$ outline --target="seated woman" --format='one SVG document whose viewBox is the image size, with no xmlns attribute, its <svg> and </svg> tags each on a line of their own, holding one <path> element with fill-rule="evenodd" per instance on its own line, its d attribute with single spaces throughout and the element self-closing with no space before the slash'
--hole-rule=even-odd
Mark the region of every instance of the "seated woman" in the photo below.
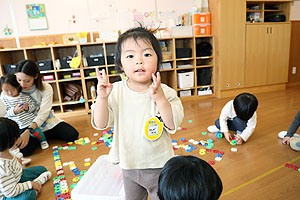
<svg viewBox="0 0 300 200">
<path fill-rule="evenodd" d="M 35 148 L 39 146 L 39 140 L 33 137 L 30 137 L 31 132 L 38 127 L 43 131 L 47 139 L 55 138 L 56 139 L 63 140 L 67 142 L 73 141 L 78 139 L 79 132 L 73 127 L 55 116 L 52 110 L 53 96 L 53 90 L 50 84 L 42 81 L 42 77 L 39 69 L 35 62 L 28 60 L 23 60 L 17 64 L 16 68 L 15 73 L 17 80 L 22 88 L 22 93 L 26 94 L 31 96 L 39 108 L 36 114 L 35 118 L 29 127 L 23 132 L 19 138 L 16 143 L 19 147 L 24 156 L 28 156 L 32 154 Z M 3 105 L 1 105 L 0 108 L 3 109 Z M 1 109 L 0 113 L 4 112 Z"/>
</svg>

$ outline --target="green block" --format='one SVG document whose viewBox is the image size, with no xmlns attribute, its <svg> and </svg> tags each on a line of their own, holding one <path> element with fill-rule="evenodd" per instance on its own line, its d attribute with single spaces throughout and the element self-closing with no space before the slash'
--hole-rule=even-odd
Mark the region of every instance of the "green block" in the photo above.
<svg viewBox="0 0 300 200">
<path fill-rule="evenodd" d="M 77 184 L 78 183 L 76 183 L 74 183 L 69 187 L 73 189 L 73 187 L 74 189 Z"/>
</svg>

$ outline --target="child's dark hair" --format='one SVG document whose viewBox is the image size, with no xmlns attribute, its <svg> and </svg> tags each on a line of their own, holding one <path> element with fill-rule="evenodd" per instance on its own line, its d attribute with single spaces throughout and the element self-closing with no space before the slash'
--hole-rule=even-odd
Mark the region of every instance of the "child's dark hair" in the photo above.
<svg viewBox="0 0 300 200">
<path fill-rule="evenodd" d="M 21 72 L 26 74 L 26 75 L 34 77 L 34 83 L 37 89 L 43 92 L 44 88 L 42 80 L 42 76 L 38 67 L 36 63 L 30 60 L 23 60 L 18 63 L 15 70 L 15 73 Z"/>
<path fill-rule="evenodd" d="M 122 67 L 121 60 L 122 45 L 127 39 L 132 38 L 137 42 L 137 39 L 141 39 L 147 43 L 151 44 L 157 56 L 157 71 L 159 70 L 159 66 L 162 60 L 162 56 L 161 47 L 159 42 L 153 33 L 157 30 L 155 30 L 153 31 L 149 29 L 142 27 L 142 25 L 140 25 L 140 27 L 133 28 L 128 30 L 121 35 L 118 39 L 118 40 L 115 51 L 115 64 L 120 68 Z"/>
<path fill-rule="evenodd" d="M 215 200 L 219 198 L 223 189 L 222 182 L 220 178 L 214 169 L 205 161 L 197 157 L 193 156 L 177 156 L 172 158 L 166 163 L 161 172 L 159 177 L 158 188 L 158 195 L 160 200 Z"/>
<path fill-rule="evenodd" d="M 0 152 L 2 152 L 12 147 L 14 147 L 13 146 L 15 142 L 19 137 L 20 136 L 18 124 L 15 122 L 7 118 L 0 117 Z"/>
<path fill-rule="evenodd" d="M 15 75 L 13 74 L 6 74 L 2 76 L 0 80 L 1 86 L 5 83 L 8 84 L 12 85 L 13 87 L 17 88 L 18 92 L 21 92 L 22 88 L 21 88 L 19 83 L 18 83 Z"/>
<path fill-rule="evenodd" d="M 247 121 L 252 117 L 258 106 L 258 102 L 257 98 L 253 95 L 249 93 L 242 93 L 235 97 L 235 98 L 233 103 L 235 112 L 236 112 L 238 118 L 242 119 L 243 121 Z"/>
</svg>

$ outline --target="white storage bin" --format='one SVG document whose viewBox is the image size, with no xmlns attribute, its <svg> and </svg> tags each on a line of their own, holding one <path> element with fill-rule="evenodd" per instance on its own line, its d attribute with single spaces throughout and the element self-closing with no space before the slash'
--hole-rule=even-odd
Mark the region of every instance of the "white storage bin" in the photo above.
<svg viewBox="0 0 300 200">
<path fill-rule="evenodd" d="M 179 91 L 179 95 L 180 97 L 191 96 L 192 93 L 191 90 L 181 90 L 183 91 Z"/>
<path fill-rule="evenodd" d="M 194 87 L 194 72 L 192 71 L 190 72 L 182 72 L 177 74 L 178 89 L 179 88 L 187 88 Z"/>
<path fill-rule="evenodd" d="M 212 91 L 210 87 L 208 87 L 204 88 L 198 89 L 198 96 L 209 95 L 213 94 L 212 93 Z"/>
<path fill-rule="evenodd" d="M 171 27 L 171 37 L 189 37 L 193 36 L 193 26 L 174 26 L 176 27 Z"/>
<path fill-rule="evenodd" d="M 99 157 L 96 161 L 89 169 L 78 183 L 76 187 L 72 190 L 71 194 L 72 200 L 125 200 L 125 193 L 123 183 L 122 171 L 119 165 L 113 165 L 109 163 L 108 155 L 104 155 Z"/>
</svg>

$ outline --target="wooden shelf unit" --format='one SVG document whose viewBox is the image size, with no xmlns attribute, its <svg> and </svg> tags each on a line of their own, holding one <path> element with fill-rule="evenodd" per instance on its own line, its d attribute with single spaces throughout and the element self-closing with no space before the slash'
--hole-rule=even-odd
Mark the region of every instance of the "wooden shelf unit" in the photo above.
<svg viewBox="0 0 300 200">
<path fill-rule="evenodd" d="M 264 20 L 270 15 L 278 14 L 280 15 L 284 15 L 285 17 L 285 21 L 283 22 L 289 22 L 290 6 L 289 1 L 247 1 L 246 8 L 246 22 L 250 24 L 253 23 L 271 23 L 273 22 L 268 22 Z M 252 20 L 249 19 L 253 18 L 252 19 Z"/>
<path fill-rule="evenodd" d="M 54 92 L 53 101 L 53 109 L 58 114 L 64 114 L 73 115 L 82 114 L 90 112 L 90 107 L 93 101 L 89 87 L 97 85 L 97 79 L 94 74 L 90 75 L 97 68 L 105 70 L 109 80 L 112 83 L 120 80 L 120 70 L 116 68 L 112 60 L 115 48 L 116 42 L 95 42 L 91 43 L 68 45 L 58 45 L 42 47 L 33 47 L 14 49 L 0 49 L 0 70 L 1 76 L 5 74 L 4 65 L 11 64 L 15 64 L 24 59 L 29 59 L 35 62 L 47 60 L 52 61 L 52 70 L 41 71 L 41 75 L 54 75 L 54 80 L 47 81 L 52 87 Z M 210 87 L 213 92 L 214 88 L 214 65 L 214 37 L 209 35 L 207 36 L 184 37 L 168 38 L 161 38 L 158 40 L 166 45 L 166 49 L 169 53 L 169 58 L 163 59 L 163 63 L 170 63 L 172 67 L 169 69 L 160 69 L 162 79 L 162 83 L 164 83 L 176 90 L 179 96 L 180 91 L 187 90 L 191 90 L 191 95 L 189 98 L 201 97 L 197 95 L 197 90 L 206 87 Z M 82 95 L 86 101 L 84 104 L 77 101 L 68 101 L 64 100 L 64 84 L 69 82 L 76 83 L 82 86 Z M 62 69 L 56 69 L 56 63 L 57 59 L 65 59 L 69 56 L 73 57 L 76 54 L 82 58 L 79 69 L 66 68 Z M 192 87 L 184 88 L 179 88 L 177 75 L 181 72 L 187 72 L 193 72 L 194 76 L 194 83 Z M 200 57 L 196 57 L 196 45 L 202 41 L 206 41 L 212 44 L 213 50 L 211 56 Z M 211 71 L 211 83 L 207 85 L 197 85 L 197 69 L 209 68 Z M 103 63 L 93 66 L 86 66 L 83 61 L 82 57 L 89 57 L 93 55 L 99 55 L 103 59 Z M 176 48 L 191 48 L 191 53 L 190 57 L 176 58 Z M 64 74 L 71 74 L 75 72 L 79 72 L 81 77 L 64 78 Z M 180 68 L 180 65 L 186 65 L 187 63 L 191 67 L 184 67 Z M 182 99 L 187 99 L 187 97 L 182 97 Z M 206 96 L 214 96 L 214 94 Z"/>
</svg>

